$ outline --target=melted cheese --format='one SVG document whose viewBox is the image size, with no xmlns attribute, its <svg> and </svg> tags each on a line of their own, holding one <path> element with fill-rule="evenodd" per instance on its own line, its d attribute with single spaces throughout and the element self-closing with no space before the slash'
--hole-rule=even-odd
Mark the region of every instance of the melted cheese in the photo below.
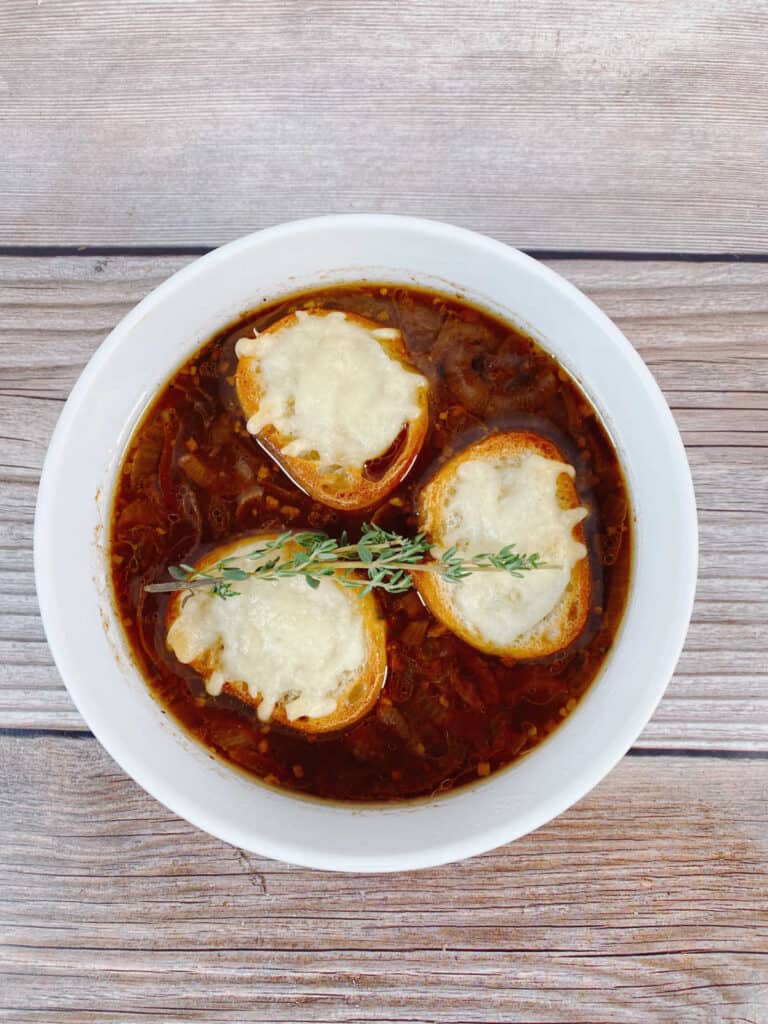
<svg viewBox="0 0 768 1024">
<path fill-rule="evenodd" d="M 442 584 L 457 617 L 484 641 L 505 647 L 543 621 L 559 601 L 569 581 L 574 564 L 587 554 L 584 545 L 573 537 L 573 527 L 587 515 L 586 508 L 561 509 L 557 495 L 557 481 L 562 472 L 574 477 L 574 467 L 528 452 L 523 455 L 493 462 L 486 459 L 468 460 L 458 466 L 443 509 L 443 533 L 436 553 L 455 545 L 463 556 L 495 552 L 512 542 L 520 554 L 538 553 L 543 561 L 554 567 L 527 572 L 520 578 L 498 572 L 473 575 L 458 584 Z"/>
<path fill-rule="evenodd" d="M 321 465 L 360 469 L 365 462 L 386 452 L 406 423 L 419 417 L 418 393 L 428 384 L 423 376 L 405 369 L 396 359 L 390 358 L 378 341 L 396 338 L 399 332 L 391 328 L 368 329 L 339 311 L 322 316 L 299 311 L 296 320 L 276 331 L 238 340 L 236 350 L 237 357 L 252 359 L 261 389 L 260 409 L 248 420 L 247 430 L 254 435 L 270 424 L 290 440 L 282 448 L 286 455 L 302 457 L 316 453 Z"/>
<path fill-rule="evenodd" d="M 261 698 L 257 713 L 262 722 L 269 720 L 276 706 L 284 702 L 285 716 L 291 721 L 303 716 L 318 718 L 335 712 L 340 696 L 363 671 L 367 658 L 365 626 L 357 594 L 326 578 L 313 591 L 301 577 L 270 581 L 249 579 L 235 584 L 240 595 L 226 600 L 198 590 L 187 599 L 168 632 L 167 643 L 181 662 L 188 663 L 203 659 L 208 667 L 206 685 L 209 694 L 219 695 L 225 682 L 244 682 L 254 700 Z M 229 564 L 246 569 L 252 568 L 254 563 L 239 559 Z"/>
</svg>

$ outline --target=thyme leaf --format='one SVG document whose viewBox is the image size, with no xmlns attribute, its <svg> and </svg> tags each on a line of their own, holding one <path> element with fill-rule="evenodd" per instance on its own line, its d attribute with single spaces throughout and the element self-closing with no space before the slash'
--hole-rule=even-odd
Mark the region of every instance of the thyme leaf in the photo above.
<svg viewBox="0 0 768 1024">
<path fill-rule="evenodd" d="M 458 583 L 476 573 L 504 572 L 521 579 L 527 572 L 555 567 L 542 562 L 538 554 L 516 553 L 514 544 L 508 544 L 499 551 L 464 557 L 454 545 L 433 559 L 430 544 L 423 532 L 409 537 L 364 523 L 359 541 L 351 545 L 345 531 L 339 541 L 323 533 L 307 531 L 288 531 L 255 547 L 244 555 L 228 556 L 203 571 L 185 563 L 167 568 L 171 581 L 146 585 L 145 590 L 151 593 L 166 593 L 185 590 L 206 589 L 224 600 L 240 594 L 232 584 L 250 579 L 269 580 L 302 577 L 310 587 L 317 588 L 323 578 L 334 576 L 343 587 L 356 590 L 363 596 L 378 588 L 392 594 L 404 593 L 414 585 L 413 574 L 417 572 L 434 573 L 451 583 Z M 245 561 L 253 564 L 248 569 L 241 567 Z M 283 550 L 290 543 L 291 551 Z"/>
</svg>

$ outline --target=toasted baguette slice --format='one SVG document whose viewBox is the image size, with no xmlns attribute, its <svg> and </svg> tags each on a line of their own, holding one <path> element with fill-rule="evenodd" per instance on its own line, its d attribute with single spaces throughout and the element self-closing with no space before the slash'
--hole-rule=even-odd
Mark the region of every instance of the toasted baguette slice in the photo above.
<svg viewBox="0 0 768 1024">
<path fill-rule="evenodd" d="M 167 621 L 167 645 L 181 662 L 191 665 L 203 679 L 210 695 L 226 693 L 253 707 L 261 721 L 272 721 L 306 733 L 322 733 L 343 729 L 361 718 L 376 702 L 386 677 L 386 630 L 373 594 L 361 598 L 357 591 L 342 587 L 333 577 L 322 580 L 318 589 L 311 589 L 301 577 L 269 581 L 253 579 L 232 583 L 239 595 L 223 599 L 206 590 L 174 593 L 168 606 Z M 276 534 L 256 534 L 212 550 L 194 566 L 207 572 L 223 558 L 233 559 L 227 564 L 248 570 L 258 563 L 245 557 Z"/>
<path fill-rule="evenodd" d="M 582 520 L 586 515 L 573 483 L 574 471 L 553 443 L 533 433 L 522 431 L 492 435 L 468 447 L 444 464 L 422 490 L 418 502 L 419 526 L 439 551 L 455 545 L 464 557 L 495 552 L 512 543 L 519 554 L 539 554 L 544 562 L 560 567 L 528 570 L 519 579 L 501 571 L 477 574 L 455 584 L 430 573 L 415 573 L 418 590 L 431 612 L 459 637 L 484 652 L 520 660 L 549 656 L 572 643 L 586 624 L 591 598 L 591 575 Z"/>
<path fill-rule="evenodd" d="M 341 510 L 363 509 L 379 503 L 406 475 L 422 446 L 428 427 L 428 382 L 411 364 L 400 331 L 353 314 L 330 310 L 300 311 L 288 314 L 254 337 L 240 339 L 237 344 L 236 390 L 251 433 L 297 485 L 318 501 Z"/>
</svg>

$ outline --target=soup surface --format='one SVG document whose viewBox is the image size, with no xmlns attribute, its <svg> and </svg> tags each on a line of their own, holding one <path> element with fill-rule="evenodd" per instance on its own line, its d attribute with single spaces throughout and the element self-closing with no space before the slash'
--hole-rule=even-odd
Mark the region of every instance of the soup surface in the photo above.
<svg viewBox="0 0 768 1024">
<path fill-rule="evenodd" d="M 595 412 L 571 377 L 527 335 L 460 299 L 407 287 L 365 284 L 301 293 L 256 311 L 215 336 L 168 381 L 138 426 L 123 460 L 113 506 L 110 539 L 111 573 L 117 609 L 136 661 L 156 698 L 185 728 L 216 754 L 267 782 L 329 799 L 362 801 L 405 799 L 447 790 L 506 766 L 542 741 L 573 710 L 598 671 L 618 629 L 627 596 L 631 541 L 631 508 L 616 452 Z M 585 629 L 571 647 L 543 660 L 515 663 L 481 653 L 450 632 L 427 612 L 415 590 L 399 595 L 375 592 L 387 624 L 388 677 L 377 704 L 367 716 L 341 734 L 317 736 L 258 722 L 254 712 L 230 696 L 211 697 L 194 671 L 178 662 L 166 647 L 167 594 L 148 594 L 144 585 L 167 579 L 167 566 L 196 560 L 215 546 L 251 532 L 309 528 L 337 536 L 346 529 L 354 540 L 365 520 L 408 535 L 418 531 L 413 507 L 421 485 L 448 457 L 494 430 L 529 429 L 555 442 L 576 471 L 576 486 L 589 515 L 584 522 L 593 577 L 591 610 Z M 338 512 L 305 496 L 247 433 L 234 388 L 235 341 L 297 309 L 316 307 L 354 312 L 402 330 L 413 363 L 431 382 L 430 432 L 413 469 L 381 505 L 361 515 Z"/>
</svg>

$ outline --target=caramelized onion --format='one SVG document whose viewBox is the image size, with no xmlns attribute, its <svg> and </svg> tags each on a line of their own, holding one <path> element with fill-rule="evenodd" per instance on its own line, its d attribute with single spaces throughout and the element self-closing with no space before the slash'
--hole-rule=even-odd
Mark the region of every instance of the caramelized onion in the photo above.
<svg viewBox="0 0 768 1024">
<path fill-rule="evenodd" d="M 177 414 L 174 412 L 167 415 L 164 422 L 164 439 L 158 467 L 158 479 L 161 492 L 168 508 L 172 511 L 177 512 L 179 507 L 173 484 L 173 460 L 180 430 L 180 426 Z"/>
<path fill-rule="evenodd" d="M 383 504 L 359 516 L 338 513 L 302 493 L 250 436 L 245 436 L 232 382 L 235 340 L 255 328 L 260 331 L 295 308 L 295 299 L 276 304 L 221 334 L 168 383 L 137 430 L 119 477 L 111 537 L 112 577 L 121 620 L 150 686 L 170 711 L 207 746 L 261 778 L 335 799 L 402 799 L 448 789 L 494 770 L 538 742 L 562 720 L 558 710 L 586 690 L 614 636 L 627 584 L 629 510 L 615 452 L 578 388 L 532 340 L 461 302 L 408 289 L 357 285 L 304 296 L 307 305 L 349 308 L 369 318 L 400 328 L 416 365 L 433 383 L 431 429 L 418 467 Z M 175 664 L 165 648 L 164 600 L 143 595 L 144 582 L 167 577 L 167 565 L 190 561 L 214 542 L 255 531 L 311 528 L 356 540 L 363 519 L 402 534 L 415 533 L 419 488 L 433 464 L 491 430 L 530 422 L 532 429 L 545 420 L 580 450 L 579 481 L 593 510 L 600 600 L 587 641 L 562 659 L 512 664 L 476 652 L 429 615 L 416 593 L 375 595 L 387 624 L 389 674 L 380 702 L 354 729 L 313 742 L 275 726 L 266 732 L 233 697 L 209 698 L 193 673 Z M 390 450 L 366 468 L 371 477 L 383 473 L 397 454 L 398 438 Z"/>
<path fill-rule="evenodd" d="M 455 347 L 448 350 L 442 365 L 446 384 L 454 397 L 467 409 L 477 416 L 481 416 L 485 409 L 491 393 L 489 385 L 472 365 L 476 359 L 482 359 L 483 348 L 480 342 L 471 346 Z"/>
<path fill-rule="evenodd" d="M 205 463 L 201 458 L 194 454 L 188 453 L 179 457 L 177 461 L 178 466 L 191 482 L 204 489 L 210 489 L 214 487 L 217 481 L 217 472 Z"/>
</svg>

